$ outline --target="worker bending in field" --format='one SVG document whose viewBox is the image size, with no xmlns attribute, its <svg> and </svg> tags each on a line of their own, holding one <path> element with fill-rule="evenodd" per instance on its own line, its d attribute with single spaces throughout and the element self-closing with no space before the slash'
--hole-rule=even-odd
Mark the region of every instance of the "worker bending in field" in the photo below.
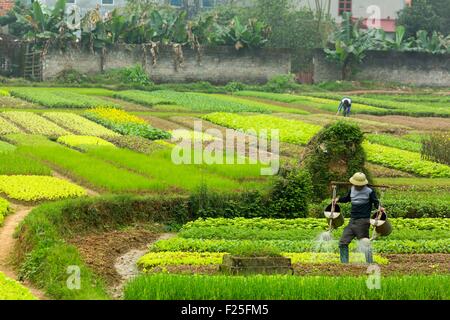
<svg viewBox="0 0 450 320">
<path fill-rule="evenodd" d="M 349 250 L 348 245 L 355 237 L 359 240 L 364 239 L 365 244 L 367 247 L 365 253 L 366 263 L 373 263 L 372 252 L 369 238 L 370 220 L 372 207 L 375 206 L 378 210 L 379 204 L 375 191 L 367 186 L 368 181 L 364 173 L 356 172 L 349 180 L 352 185 L 351 189 L 345 197 L 339 197 L 335 199 L 335 203 L 346 203 L 351 202 L 351 218 L 349 224 L 344 230 L 339 243 L 340 255 L 340 259 L 342 263 L 349 263 Z"/>
<path fill-rule="evenodd" d="M 344 117 L 346 117 L 350 116 L 351 107 L 352 105 L 352 101 L 350 98 L 346 97 L 344 97 L 341 101 L 338 108 L 337 114 L 338 116 L 342 109 Z"/>
</svg>

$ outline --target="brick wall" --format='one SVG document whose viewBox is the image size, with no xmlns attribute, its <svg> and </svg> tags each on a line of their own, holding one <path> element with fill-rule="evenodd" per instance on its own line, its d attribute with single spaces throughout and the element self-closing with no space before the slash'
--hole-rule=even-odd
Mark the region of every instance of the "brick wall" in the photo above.
<svg viewBox="0 0 450 320">
<path fill-rule="evenodd" d="M 15 0 L 0 0 L 0 16 L 2 16 L 6 14 L 14 5 Z"/>
<path fill-rule="evenodd" d="M 232 47 L 218 47 L 204 48 L 200 56 L 190 48 L 183 48 L 184 62 L 180 65 L 174 63 L 174 56 L 171 47 L 160 48 L 156 64 L 152 65 L 150 56 L 147 57 L 148 62 L 145 67 L 152 80 L 158 83 L 163 82 L 177 82 L 210 81 L 211 83 L 222 84 L 232 81 L 238 81 L 246 83 L 264 83 L 273 76 L 289 73 L 291 68 L 290 51 L 283 49 L 249 49 L 237 50 Z M 46 56 L 43 67 L 44 73 L 44 80 L 53 78 L 63 70 L 73 69 L 83 73 L 93 73 L 100 72 L 101 66 L 101 55 L 75 50 L 67 53 L 56 51 L 49 52 Z M 125 45 L 108 50 L 104 62 L 104 70 L 127 67 L 143 63 L 143 51 L 141 46 Z"/>
</svg>

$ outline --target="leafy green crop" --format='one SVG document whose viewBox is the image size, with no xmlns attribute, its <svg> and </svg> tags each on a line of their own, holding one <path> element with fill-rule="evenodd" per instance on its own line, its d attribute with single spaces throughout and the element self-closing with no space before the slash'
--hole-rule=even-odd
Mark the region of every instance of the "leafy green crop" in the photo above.
<svg viewBox="0 0 450 320">
<path fill-rule="evenodd" d="M 437 116 L 446 117 L 450 117 L 450 108 L 446 106 L 418 103 L 396 101 L 379 99 L 360 97 L 362 96 L 351 96 L 354 105 L 362 104 L 368 106 L 384 109 L 386 114 L 399 115 L 406 115 L 418 117 Z M 308 96 L 324 99 L 330 99 L 335 100 L 337 104 L 342 99 L 342 95 L 331 93 L 307 93 Z M 353 105 L 352 110 L 353 112 Z"/>
<path fill-rule="evenodd" d="M 199 219 L 185 224 L 179 232 L 179 236 L 185 238 L 203 239 L 254 240 L 308 240 L 313 241 L 328 227 L 324 218 L 275 219 L 259 218 L 248 219 L 244 218 L 224 219 L 226 218 L 209 218 L 205 219 Z M 393 232 L 388 239 L 407 240 L 427 240 L 447 238 L 450 233 L 450 219 L 423 218 L 421 219 L 403 219 L 391 218 L 390 221 L 393 227 Z M 333 232 L 335 238 L 340 238 L 343 227 Z M 391 211 L 391 206 L 386 206 L 389 214 Z M 324 208 L 327 205 L 324 203 L 320 208 Z"/>
<path fill-rule="evenodd" d="M 247 99 L 232 96 L 228 95 L 218 94 L 213 94 L 212 96 L 222 100 L 227 101 L 239 103 L 252 107 L 259 108 L 263 108 L 271 111 L 272 112 L 294 113 L 297 114 L 308 114 L 310 113 L 304 110 L 292 107 L 284 107 L 266 103 L 262 102 L 254 101 Z"/>
<path fill-rule="evenodd" d="M 392 135 L 384 134 L 369 134 L 365 136 L 369 142 L 383 145 L 400 149 L 415 152 L 420 152 L 422 147 L 421 143 L 419 143 L 398 137 Z"/>
<path fill-rule="evenodd" d="M 367 160 L 374 163 L 400 170 L 413 173 L 420 176 L 429 177 L 450 177 L 450 166 L 445 165 L 421 159 L 420 153 L 411 152 L 381 145 L 364 142 L 364 148 L 367 154 Z"/>
<path fill-rule="evenodd" d="M 152 247 L 152 251 L 156 252 L 163 251 L 185 251 L 208 252 L 232 252 L 238 250 L 242 246 L 249 246 L 253 244 L 257 246 L 265 245 L 274 247 L 283 252 L 312 252 L 317 251 L 320 244 L 310 240 L 222 240 L 180 238 L 176 237 L 168 240 L 161 240 L 155 243 Z M 373 250 L 377 253 L 450 253 L 450 243 L 449 239 L 430 240 L 395 240 L 384 239 L 373 242 Z M 334 241 L 326 245 L 326 251 L 331 249 L 336 253 L 338 250 L 338 241 Z M 350 247 L 356 249 L 356 243 L 352 243 Z"/>
<path fill-rule="evenodd" d="M 103 106 L 114 107 L 121 107 L 116 104 L 110 102 L 96 97 L 92 95 L 89 96 L 82 94 L 70 89 L 60 88 L 30 88 L 22 87 L 20 88 L 14 88 L 10 90 L 11 95 L 37 104 L 51 108 L 90 108 Z"/>
<path fill-rule="evenodd" d="M 149 92 L 142 91 L 136 90 L 127 90 L 125 91 L 121 91 L 114 93 L 114 97 L 128 101 L 151 107 L 155 105 L 170 104 L 175 104 L 171 100 L 162 98 L 156 97 Z"/>
<path fill-rule="evenodd" d="M 166 91 L 160 90 L 162 91 L 154 91 L 151 93 L 154 97 L 175 102 L 178 105 L 186 107 L 193 111 L 200 112 L 251 112 L 270 113 L 271 111 L 266 106 L 227 100 L 211 95 L 201 93 L 185 92 Z"/>
</svg>

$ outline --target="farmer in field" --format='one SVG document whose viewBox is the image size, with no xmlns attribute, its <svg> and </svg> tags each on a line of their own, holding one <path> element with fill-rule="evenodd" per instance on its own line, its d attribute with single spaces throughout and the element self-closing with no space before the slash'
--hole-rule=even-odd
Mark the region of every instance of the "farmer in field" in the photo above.
<svg viewBox="0 0 450 320">
<path fill-rule="evenodd" d="M 351 189 L 345 197 L 339 197 L 335 199 L 335 203 L 346 203 L 351 202 L 351 218 L 349 224 L 344 230 L 339 243 L 340 255 L 340 259 L 342 263 L 349 263 L 349 250 L 348 245 L 355 237 L 362 242 L 367 263 L 372 263 L 373 261 L 369 237 L 370 220 L 372 207 L 374 206 L 378 209 L 379 203 L 375 192 L 367 186 L 368 181 L 364 173 L 356 172 L 349 180 L 352 185 Z"/>
<path fill-rule="evenodd" d="M 338 108 L 337 114 L 338 116 L 342 109 L 344 117 L 346 117 L 350 115 L 350 114 L 352 102 L 351 98 L 345 97 L 341 100 L 339 107 Z"/>
</svg>

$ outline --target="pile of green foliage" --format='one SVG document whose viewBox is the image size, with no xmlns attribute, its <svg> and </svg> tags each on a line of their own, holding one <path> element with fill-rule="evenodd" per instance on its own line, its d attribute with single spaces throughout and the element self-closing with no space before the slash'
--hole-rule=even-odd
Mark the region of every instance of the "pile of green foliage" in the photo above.
<svg viewBox="0 0 450 320">
<path fill-rule="evenodd" d="M 326 126 L 314 137 L 310 141 L 301 160 L 301 165 L 310 173 L 313 183 L 313 193 L 315 199 L 321 200 L 329 196 L 329 186 L 331 181 L 347 181 L 356 172 L 364 172 L 370 178 L 368 171 L 364 167 L 366 156 L 362 146 L 364 136 L 359 127 L 356 123 L 344 121 L 339 121 Z"/>
</svg>

